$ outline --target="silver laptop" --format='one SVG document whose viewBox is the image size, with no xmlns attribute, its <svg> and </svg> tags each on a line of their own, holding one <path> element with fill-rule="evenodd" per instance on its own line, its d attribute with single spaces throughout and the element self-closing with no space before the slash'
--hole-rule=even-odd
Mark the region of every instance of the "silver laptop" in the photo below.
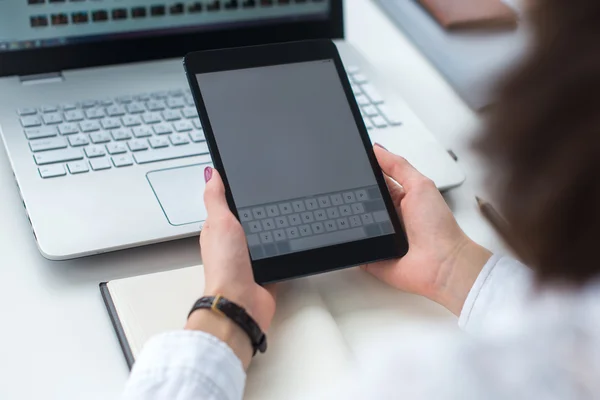
<svg viewBox="0 0 600 400">
<path fill-rule="evenodd" d="M 24 0 L 17 2 L 0 2 L 0 131 L 38 247 L 47 259 L 61 260 L 197 235 L 206 216 L 203 201 L 203 168 L 211 163 L 203 133 L 183 71 L 181 57 L 188 51 L 280 41 L 319 38 L 334 38 L 345 64 L 372 140 L 405 157 L 444 190 L 463 183 L 464 175 L 446 151 L 427 130 L 398 94 L 390 90 L 364 58 L 349 44 L 343 41 L 343 21 L 342 0 L 232 0 L 148 2 L 144 0 L 79 2 L 60 0 Z"/>
</svg>

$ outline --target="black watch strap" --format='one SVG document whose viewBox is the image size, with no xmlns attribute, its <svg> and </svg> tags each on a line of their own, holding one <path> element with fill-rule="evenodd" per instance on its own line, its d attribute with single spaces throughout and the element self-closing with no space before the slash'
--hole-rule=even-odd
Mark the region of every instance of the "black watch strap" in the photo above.
<svg viewBox="0 0 600 400">
<path fill-rule="evenodd" d="M 235 323 L 249 336 L 255 355 L 257 351 L 264 353 L 267 348 L 267 343 L 266 336 L 252 317 L 248 314 L 244 308 L 219 295 L 215 296 L 205 296 L 196 301 L 188 316 L 198 309 L 211 309 L 212 311 L 225 316 Z"/>
</svg>

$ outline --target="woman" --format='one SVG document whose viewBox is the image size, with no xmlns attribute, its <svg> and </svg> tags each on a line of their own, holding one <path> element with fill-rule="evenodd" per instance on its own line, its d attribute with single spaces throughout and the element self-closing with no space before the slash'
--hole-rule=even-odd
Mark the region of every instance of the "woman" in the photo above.
<svg viewBox="0 0 600 400">
<path fill-rule="evenodd" d="M 403 217 L 411 251 L 402 259 L 365 266 L 365 270 L 398 289 L 426 296 L 459 316 L 459 325 L 472 335 L 459 337 L 443 332 L 418 334 L 407 349 L 402 343 L 387 343 L 380 360 L 370 365 L 327 398 L 362 399 L 571 399 L 600 397 L 600 288 L 596 250 L 600 221 L 600 2 L 593 0 L 549 0 L 537 3 L 531 14 L 537 35 L 533 54 L 505 85 L 485 135 L 476 146 L 489 161 L 500 208 L 514 230 L 515 248 L 527 248 L 527 254 L 521 254 L 532 270 L 509 258 L 492 254 L 472 241 L 461 231 L 435 185 L 402 159 L 375 145 L 374 151 L 385 175 L 398 212 Z M 252 359 L 252 348 L 246 334 L 228 319 L 205 309 L 192 312 L 184 331 L 162 335 L 150 341 L 138 359 L 125 392 L 125 398 L 167 399 L 239 399 L 243 395 L 245 371 Z M 276 306 L 272 292 L 254 283 L 243 230 L 228 208 L 221 179 L 217 172 L 207 168 L 205 201 L 209 215 L 200 239 L 205 270 L 206 295 L 221 294 L 246 309 L 264 331 L 268 329 Z"/>
</svg>

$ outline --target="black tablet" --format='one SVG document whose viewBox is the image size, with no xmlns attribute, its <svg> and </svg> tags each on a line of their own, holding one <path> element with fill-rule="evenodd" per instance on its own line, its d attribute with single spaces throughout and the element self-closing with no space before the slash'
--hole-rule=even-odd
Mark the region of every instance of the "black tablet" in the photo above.
<svg viewBox="0 0 600 400">
<path fill-rule="evenodd" d="M 321 40 L 198 52 L 186 55 L 184 64 L 213 161 L 224 181 L 229 205 L 245 229 L 256 282 L 267 283 L 402 256 L 407 252 L 408 245 L 381 171 L 377 163 L 367 131 L 336 47 L 331 40 Z"/>
</svg>

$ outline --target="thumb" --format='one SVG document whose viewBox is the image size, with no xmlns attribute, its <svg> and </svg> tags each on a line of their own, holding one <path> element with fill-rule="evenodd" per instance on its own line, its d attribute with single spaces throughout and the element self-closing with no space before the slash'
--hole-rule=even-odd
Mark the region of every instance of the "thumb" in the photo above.
<svg viewBox="0 0 600 400">
<path fill-rule="evenodd" d="M 206 183 L 204 194 L 204 200 L 208 215 L 207 219 L 228 213 L 231 213 L 225 196 L 225 188 L 222 180 L 217 170 L 209 166 L 205 168 L 204 175 Z"/>
<path fill-rule="evenodd" d="M 421 180 L 426 178 L 420 173 L 405 159 L 388 151 L 380 145 L 375 144 L 374 151 L 378 162 L 383 172 L 401 185 L 405 190 L 409 191 Z"/>
<path fill-rule="evenodd" d="M 391 283 L 395 281 L 395 276 L 397 273 L 396 265 L 398 260 L 386 260 L 378 262 L 375 263 L 367 264 L 361 267 L 361 269 L 369 273 L 378 279 L 386 283 Z"/>
</svg>

